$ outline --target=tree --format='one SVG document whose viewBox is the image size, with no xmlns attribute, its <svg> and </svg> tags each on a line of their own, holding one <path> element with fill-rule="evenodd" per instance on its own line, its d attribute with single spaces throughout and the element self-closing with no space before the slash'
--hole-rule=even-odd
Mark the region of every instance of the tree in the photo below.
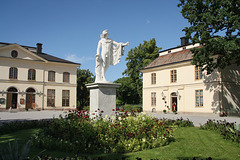
<svg viewBox="0 0 240 160">
<path fill-rule="evenodd" d="M 128 52 L 128 56 L 126 58 L 127 64 L 126 62 L 127 68 L 123 73 L 123 75 L 129 76 L 132 80 L 136 86 L 136 91 L 134 92 L 138 93 L 139 98 L 139 102 L 141 98 L 142 100 L 142 74 L 140 70 L 142 69 L 156 58 L 158 57 L 160 48 L 156 46 L 156 41 L 154 38 L 149 41 L 144 41 L 144 43 L 142 45 L 140 42 L 139 46 L 132 49 Z"/>
<path fill-rule="evenodd" d="M 94 81 L 94 77 L 92 73 L 87 69 L 87 70 L 78 69 L 77 72 L 77 97 L 78 107 L 83 108 L 81 107 L 88 106 L 89 104 L 89 98 L 90 100 L 89 93 L 90 95 L 89 91 L 85 85 L 89 83 L 93 83 Z"/>
<path fill-rule="evenodd" d="M 240 25 L 240 0 L 180 0 L 179 7 L 182 7 L 181 14 L 182 12 L 183 17 L 187 19 L 191 26 L 183 29 L 185 31 L 186 37 L 190 39 L 193 44 L 199 43 L 204 47 L 192 49 L 193 59 L 192 64 L 204 67 L 203 69 L 210 73 L 218 67 L 222 69 L 234 63 L 240 66 L 240 31 L 239 33 Z"/>
<path fill-rule="evenodd" d="M 118 79 L 117 80 L 113 82 L 116 83 L 121 83 L 121 85 L 118 89 L 117 87 L 117 99 L 122 105 L 125 104 L 137 104 L 141 103 L 139 101 L 139 97 L 137 92 L 136 91 L 136 86 L 133 80 L 129 77 L 123 77 Z"/>
</svg>

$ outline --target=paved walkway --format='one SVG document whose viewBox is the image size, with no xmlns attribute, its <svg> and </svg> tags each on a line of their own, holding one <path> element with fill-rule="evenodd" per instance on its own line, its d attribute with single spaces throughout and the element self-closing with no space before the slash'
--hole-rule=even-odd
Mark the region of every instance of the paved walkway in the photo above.
<svg viewBox="0 0 240 160">
<path fill-rule="evenodd" d="M 216 114 L 176 114 L 170 113 L 166 114 L 160 113 L 147 113 L 157 118 L 161 118 L 174 119 L 183 118 L 185 120 L 189 119 L 189 120 L 193 122 L 194 126 L 199 127 L 201 125 L 205 124 L 209 119 L 214 120 L 226 120 L 228 122 L 236 122 L 237 125 L 240 125 L 240 117 L 220 117 Z"/>
<path fill-rule="evenodd" d="M 0 123 L 18 120 L 36 120 L 45 119 L 58 118 L 60 114 L 64 115 L 66 111 L 49 111 L 45 110 L 45 111 L 28 111 L 18 112 L 0 112 Z M 220 117 L 216 114 L 217 115 L 209 114 L 175 114 L 177 115 L 170 113 L 166 114 L 160 113 L 146 113 L 153 116 L 157 118 L 177 119 L 178 118 L 188 119 L 194 123 L 194 126 L 199 127 L 202 123 L 202 125 L 206 123 L 208 120 L 209 119 L 221 120 L 225 120 L 229 122 L 237 122 L 235 123 L 239 125 L 240 123 L 240 117 Z"/>
</svg>

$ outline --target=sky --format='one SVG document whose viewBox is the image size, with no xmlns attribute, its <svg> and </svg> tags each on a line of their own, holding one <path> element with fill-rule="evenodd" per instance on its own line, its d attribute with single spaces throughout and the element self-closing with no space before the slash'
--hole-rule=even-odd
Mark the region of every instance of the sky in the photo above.
<svg viewBox="0 0 240 160">
<path fill-rule="evenodd" d="M 95 58 L 98 41 L 103 30 L 108 29 L 110 38 L 117 42 L 129 42 L 129 46 L 125 46 L 125 51 L 120 63 L 114 66 L 110 66 L 106 73 L 106 79 L 113 82 L 119 78 L 123 77 L 122 73 L 126 68 L 126 58 L 128 53 L 131 49 L 139 46 L 139 44 L 155 38 L 158 46 L 163 50 L 180 45 L 180 38 L 185 35 L 182 29 L 190 24 L 183 18 L 180 12 L 181 8 L 176 7 L 180 0 L 0 0 L 1 3 L 0 8 L 1 21 L 0 26 L 0 42 L 11 43 L 16 43 L 20 45 L 36 47 L 36 43 L 43 43 L 43 52 L 54 56 L 82 64 L 80 69 L 89 69 L 95 76 Z"/>
</svg>

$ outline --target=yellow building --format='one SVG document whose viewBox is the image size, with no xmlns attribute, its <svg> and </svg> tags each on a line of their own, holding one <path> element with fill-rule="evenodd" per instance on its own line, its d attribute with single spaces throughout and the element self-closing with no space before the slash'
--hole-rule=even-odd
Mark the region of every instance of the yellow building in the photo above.
<svg viewBox="0 0 240 160">
<path fill-rule="evenodd" d="M 0 110 L 12 109 L 23 110 L 26 108 L 29 109 L 43 110 L 48 109 L 76 109 L 76 86 L 77 88 L 76 80 L 77 76 L 76 75 L 77 68 L 80 64 L 61 59 L 42 52 L 42 44 L 38 43 L 36 47 L 22 46 L 22 45 L 6 43 L 0 43 Z"/>
<path fill-rule="evenodd" d="M 196 47 L 202 47 L 198 44 L 193 45 L 188 43 L 183 37 L 181 46 L 161 51 L 158 58 L 157 58 L 142 70 L 143 76 L 143 110 L 146 112 L 163 112 L 163 110 L 170 112 L 174 110 L 184 113 L 225 113 L 239 115 L 240 111 L 240 67 L 233 64 L 223 70 L 217 69 L 209 75 L 202 71 L 200 67 L 195 66 L 191 64 L 192 58 L 191 48 Z"/>
</svg>

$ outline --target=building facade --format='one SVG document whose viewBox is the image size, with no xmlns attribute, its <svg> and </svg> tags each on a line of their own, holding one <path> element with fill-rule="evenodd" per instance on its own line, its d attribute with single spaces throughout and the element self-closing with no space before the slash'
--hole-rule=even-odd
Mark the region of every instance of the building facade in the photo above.
<svg viewBox="0 0 240 160">
<path fill-rule="evenodd" d="M 198 44 L 193 45 L 186 43 L 185 39 L 181 39 L 183 40 L 182 46 L 165 50 L 159 53 L 159 57 L 157 58 L 142 70 L 143 76 L 143 110 L 146 112 L 163 112 L 163 110 L 170 112 L 174 110 L 184 113 L 218 113 L 223 114 L 223 113 L 239 115 L 240 111 L 240 67 L 233 64 L 223 70 L 219 69 L 214 70 L 211 74 L 207 75 L 206 72 L 202 71 L 202 68 L 191 64 L 192 58 L 192 52 L 189 50 L 194 47 L 202 47 Z"/>
<path fill-rule="evenodd" d="M 37 47 L 22 46 L 22 45 L 6 43 L 0 43 L 0 110 L 17 109 L 17 110 L 32 109 L 40 110 L 53 109 L 76 109 L 76 86 L 77 88 L 76 80 L 77 68 L 80 64 L 61 59 L 42 52 L 42 44 L 37 43 Z"/>
</svg>

